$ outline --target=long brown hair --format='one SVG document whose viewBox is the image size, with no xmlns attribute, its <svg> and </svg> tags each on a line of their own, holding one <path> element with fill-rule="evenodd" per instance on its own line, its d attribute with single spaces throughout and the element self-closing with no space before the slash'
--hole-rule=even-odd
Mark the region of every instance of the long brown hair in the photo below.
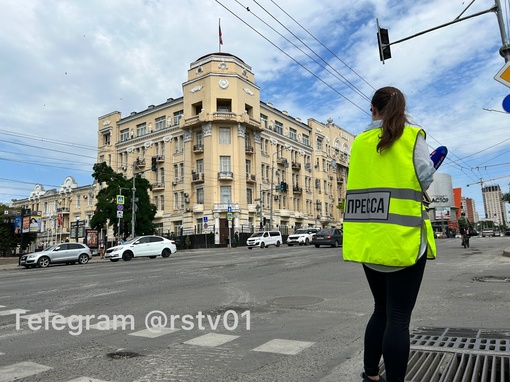
<svg viewBox="0 0 510 382">
<path fill-rule="evenodd" d="M 372 99 L 372 104 L 379 112 L 383 120 L 382 133 L 379 143 L 377 145 L 377 151 L 380 152 L 392 146 L 392 145 L 402 134 L 406 123 L 410 123 L 409 119 L 405 112 L 406 106 L 405 98 L 402 92 L 398 89 L 394 87 L 384 87 L 376 91 Z"/>
</svg>

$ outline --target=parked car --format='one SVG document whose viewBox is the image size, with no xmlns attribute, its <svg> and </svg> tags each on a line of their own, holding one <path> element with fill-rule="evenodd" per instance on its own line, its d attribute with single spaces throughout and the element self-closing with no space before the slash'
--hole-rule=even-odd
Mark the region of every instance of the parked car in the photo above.
<svg viewBox="0 0 510 382">
<path fill-rule="evenodd" d="M 92 257 L 91 249 L 87 245 L 80 243 L 61 243 L 46 248 L 43 251 L 22 255 L 20 259 L 20 265 L 24 266 L 28 268 L 37 266 L 43 268 L 47 267 L 51 264 L 62 263 L 73 264 L 77 262 L 80 264 L 87 264 Z"/>
<path fill-rule="evenodd" d="M 317 232 L 311 242 L 311 244 L 318 248 L 322 245 L 328 245 L 332 247 L 342 246 L 343 242 L 343 233 L 340 229 L 334 228 L 325 228 Z"/>
<path fill-rule="evenodd" d="M 163 237 L 152 235 L 135 237 L 134 239 L 127 241 L 123 244 L 116 246 L 107 249 L 105 256 L 113 262 L 117 262 L 121 259 L 125 261 L 129 261 L 136 257 L 148 257 L 152 259 L 161 256 L 166 258 L 177 251 L 176 242 L 172 240 Z"/>
<path fill-rule="evenodd" d="M 293 244 L 300 245 L 309 245 L 312 240 L 314 236 L 319 230 L 320 229 L 314 228 L 298 228 L 295 233 L 288 236 L 287 241 L 287 245 L 290 246 L 295 245 Z"/>
<path fill-rule="evenodd" d="M 482 229 L 482 237 L 495 237 L 495 231 L 492 229 Z"/>
<path fill-rule="evenodd" d="M 248 238 L 246 243 L 248 248 L 250 250 L 254 247 L 266 248 L 270 245 L 274 245 L 278 247 L 283 243 L 283 239 L 281 235 L 281 232 L 277 231 L 260 231 L 262 232 L 257 232 L 253 234 Z"/>
</svg>

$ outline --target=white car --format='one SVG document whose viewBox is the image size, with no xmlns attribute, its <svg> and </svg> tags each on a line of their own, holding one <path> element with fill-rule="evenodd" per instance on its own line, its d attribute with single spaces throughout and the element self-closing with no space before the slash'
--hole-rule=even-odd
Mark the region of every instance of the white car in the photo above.
<svg viewBox="0 0 510 382">
<path fill-rule="evenodd" d="M 266 248 L 270 245 L 274 245 L 278 248 L 283 242 L 283 240 L 280 231 L 260 231 L 262 232 L 257 232 L 251 235 L 247 240 L 246 244 L 249 250 L 255 247 Z"/>
<path fill-rule="evenodd" d="M 163 237 L 151 235 L 145 236 L 137 237 L 124 243 L 124 244 L 113 247 L 107 249 L 105 256 L 113 262 L 119 261 L 121 258 L 125 261 L 129 261 L 135 257 L 143 257 L 156 258 L 157 256 L 161 256 L 165 258 L 176 252 L 176 242 Z"/>
<path fill-rule="evenodd" d="M 309 245 L 312 240 L 314 236 L 319 230 L 320 229 L 314 228 L 298 228 L 295 233 L 288 236 L 287 241 L 287 245 L 290 246 L 295 245 L 293 244 L 300 245 Z"/>
</svg>

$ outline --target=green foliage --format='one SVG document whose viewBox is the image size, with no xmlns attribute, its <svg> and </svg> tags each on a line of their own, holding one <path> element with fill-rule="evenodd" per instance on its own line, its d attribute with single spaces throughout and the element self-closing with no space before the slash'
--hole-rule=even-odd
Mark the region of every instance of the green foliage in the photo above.
<svg viewBox="0 0 510 382">
<path fill-rule="evenodd" d="M 116 196 L 122 194 L 125 200 L 123 217 L 120 229 L 121 237 L 125 238 L 131 235 L 132 203 L 132 193 L 133 179 L 127 179 L 121 174 L 116 172 L 104 162 L 103 163 L 94 164 L 92 177 L 99 183 L 107 185 L 98 192 L 95 213 L 90 221 L 91 228 L 100 230 L 108 224 L 113 227 L 114 235 L 118 236 L 118 224 Z M 139 199 L 136 203 L 135 226 L 136 236 L 148 234 L 153 234 L 155 230 L 153 220 L 157 210 L 155 205 L 150 203 L 150 199 L 148 191 L 151 187 L 147 180 L 137 176 L 135 180 L 136 193 L 135 198 Z"/>
</svg>

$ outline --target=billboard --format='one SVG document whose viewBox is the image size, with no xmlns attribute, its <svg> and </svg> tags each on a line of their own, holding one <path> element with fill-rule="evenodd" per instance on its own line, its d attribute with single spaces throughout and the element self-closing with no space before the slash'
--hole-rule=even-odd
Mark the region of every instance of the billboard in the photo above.
<svg viewBox="0 0 510 382">
<path fill-rule="evenodd" d="M 435 219 L 438 220 L 450 220 L 451 214 L 451 212 L 450 207 L 435 207 Z"/>
</svg>

